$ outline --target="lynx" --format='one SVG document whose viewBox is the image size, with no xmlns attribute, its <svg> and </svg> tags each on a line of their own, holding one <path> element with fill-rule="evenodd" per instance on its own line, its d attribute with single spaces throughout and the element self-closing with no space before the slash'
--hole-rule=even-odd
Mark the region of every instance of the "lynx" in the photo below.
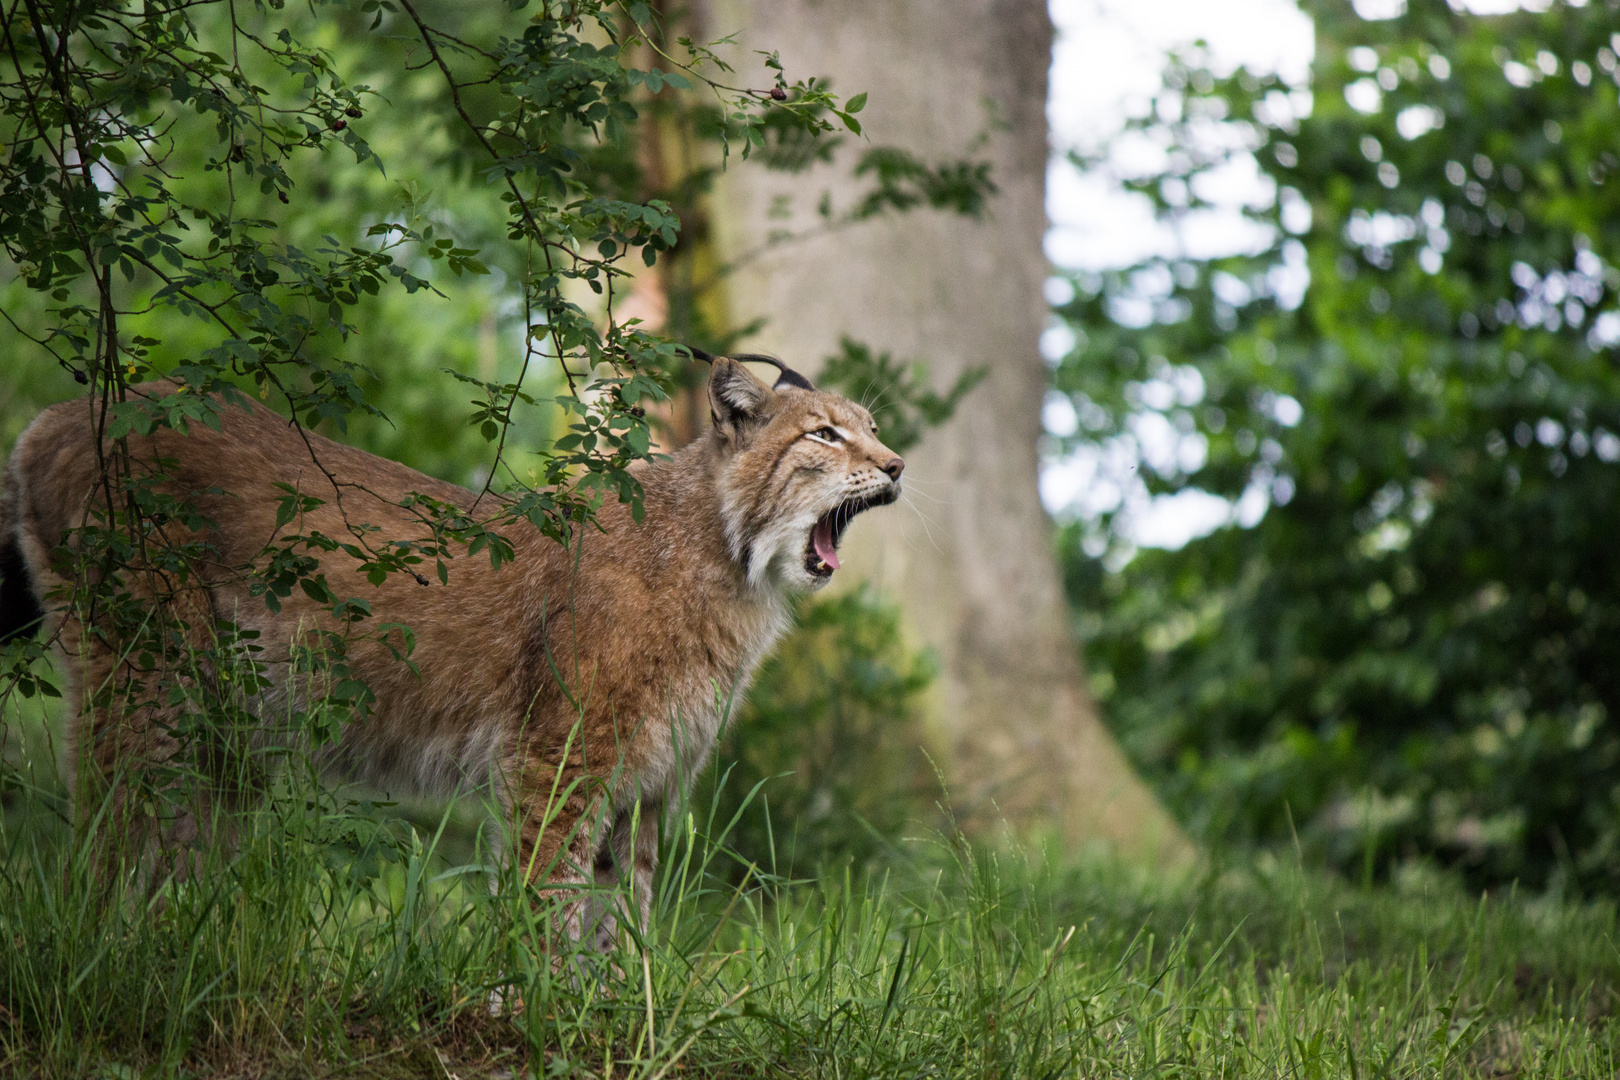
<svg viewBox="0 0 1620 1080">
<path fill-rule="evenodd" d="M 483 558 L 453 558 L 446 582 L 399 572 L 372 586 L 342 551 L 322 555 L 320 568 L 337 594 L 364 598 L 374 625 L 404 624 L 415 637 L 408 664 L 385 636 L 357 638 L 345 661 L 376 697 L 368 717 L 352 721 L 320 753 L 333 774 L 391 790 L 446 797 L 467 784 L 490 783 L 515 837 L 507 852 L 540 889 L 628 881 L 639 919 L 646 920 L 657 853 L 651 821 L 708 757 L 726 716 L 789 621 L 790 594 L 822 588 L 840 566 L 836 550 L 855 515 L 898 498 L 903 461 L 880 442 L 870 412 L 783 367 L 774 387 L 755 377 L 737 358 L 712 360 L 710 431 L 668 458 L 635 465 L 646 513 L 639 525 L 625 505 L 608 505 L 569 549 L 523 523 L 503 529 L 515 558 L 497 569 Z M 300 693 L 287 657 L 301 634 L 335 625 L 331 607 L 294 589 L 275 611 L 248 586 L 284 525 L 276 516 L 289 488 L 322 501 L 303 510 L 296 527 L 343 538 L 354 521 L 376 526 L 373 543 L 421 536 L 423 522 L 402 506 L 413 494 L 471 511 L 474 493 L 296 428 L 268 409 L 222 405 L 221 429 L 162 430 L 128 439 L 132 461 L 197 506 L 207 553 L 186 566 L 189 587 L 161 589 L 132 574 L 129 590 L 172 609 L 200 648 L 222 626 L 257 634 L 271 686 L 258 695 L 267 709 Z M 53 639 L 67 686 L 79 772 L 120 792 L 119 776 L 177 753 L 166 696 L 149 689 L 97 706 L 91 689 L 119 684 L 122 661 L 69 600 L 83 584 L 70 553 L 98 495 L 98 406 L 81 399 L 48 408 L 22 433 L 7 463 L 0 503 L 0 638 L 38 630 Z M 167 852 L 193 844 L 232 797 L 206 792 L 143 834 L 143 844 Z M 563 904 L 563 930 L 571 936 L 612 935 L 578 900 Z M 174 384 L 146 384 L 131 391 L 174 393 Z M 181 527 L 171 521 L 149 526 L 170 539 Z"/>
</svg>

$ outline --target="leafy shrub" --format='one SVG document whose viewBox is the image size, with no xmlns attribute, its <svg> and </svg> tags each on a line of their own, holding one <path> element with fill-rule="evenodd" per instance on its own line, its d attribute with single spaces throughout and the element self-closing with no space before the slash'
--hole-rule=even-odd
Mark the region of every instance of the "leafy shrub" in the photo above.
<svg viewBox="0 0 1620 1080">
<path fill-rule="evenodd" d="M 934 775 L 924 752 L 920 716 L 922 700 L 936 673 L 931 655 L 911 649 L 901 637 L 897 610 L 863 587 L 844 595 L 802 602 L 797 626 L 766 662 L 694 799 L 704 818 L 712 805 L 717 826 L 738 818 L 726 842 L 742 863 L 785 874 L 812 870 L 818 863 L 873 860 L 927 806 Z"/>
</svg>

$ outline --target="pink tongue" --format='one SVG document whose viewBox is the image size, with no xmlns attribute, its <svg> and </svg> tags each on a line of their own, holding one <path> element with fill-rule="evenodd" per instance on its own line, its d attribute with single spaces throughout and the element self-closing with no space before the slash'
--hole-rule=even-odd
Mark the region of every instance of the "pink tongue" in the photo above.
<svg viewBox="0 0 1620 1080">
<path fill-rule="evenodd" d="M 812 539 L 816 553 L 828 566 L 835 570 L 840 569 L 840 564 L 836 554 L 833 538 L 833 529 L 830 517 L 825 517 L 818 521 L 813 530 Z"/>
</svg>

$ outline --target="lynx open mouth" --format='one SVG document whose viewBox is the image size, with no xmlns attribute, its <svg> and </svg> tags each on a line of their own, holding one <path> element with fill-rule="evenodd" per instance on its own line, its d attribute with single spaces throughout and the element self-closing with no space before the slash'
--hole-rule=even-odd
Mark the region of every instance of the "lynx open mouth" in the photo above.
<svg viewBox="0 0 1620 1080">
<path fill-rule="evenodd" d="M 829 578 L 841 565 L 837 556 L 837 547 L 845 530 L 856 515 L 873 507 L 893 503 L 899 496 L 899 485 L 894 484 L 872 495 L 850 498 L 821 517 L 810 531 L 805 554 L 805 570 L 816 578 Z"/>
</svg>

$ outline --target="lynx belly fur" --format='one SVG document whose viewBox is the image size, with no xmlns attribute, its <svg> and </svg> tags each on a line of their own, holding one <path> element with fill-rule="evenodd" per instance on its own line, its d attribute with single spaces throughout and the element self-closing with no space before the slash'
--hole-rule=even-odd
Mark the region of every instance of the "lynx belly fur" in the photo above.
<svg viewBox="0 0 1620 1080">
<path fill-rule="evenodd" d="M 452 559 L 447 584 L 397 572 L 373 587 L 343 552 L 320 556 L 335 594 L 366 599 L 373 624 L 404 623 L 414 633 L 414 671 L 381 640 L 357 638 L 347 661 L 376 696 L 369 718 L 353 722 L 323 751 L 334 773 L 392 790 L 442 796 L 491 779 L 514 834 L 510 854 L 537 886 L 629 879 L 644 920 L 656 857 L 653 820 L 706 760 L 724 720 L 788 621 L 789 594 L 823 587 L 838 567 L 839 538 L 856 513 L 897 499 L 903 462 L 880 441 L 868 410 L 840 396 L 816 390 L 789 369 L 770 387 L 733 359 L 717 358 L 709 384 L 712 430 L 668 459 L 636 466 L 645 494 L 645 519 L 637 525 L 624 505 L 607 505 L 573 552 L 524 525 L 505 528 L 516 558 L 497 570 L 482 556 Z M 298 693 L 286 662 L 289 645 L 312 627 L 333 627 L 329 607 L 294 589 L 277 613 L 249 591 L 249 574 L 277 536 L 281 483 L 323 500 L 293 525 L 344 539 L 352 522 L 375 524 L 373 544 L 424 535 L 421 521 L 398 505 L 412 492 L 471 509 L 474 494 L 381 458 L 297 430 L 269 410 L 232 407 L 218 432 L 194 423 L 188 435 L 165 429 L 129 441 L 136 469 L 162 470 L 168 489 L 193 501 L 212 525 L 197 533 L 212 549 L 190 565 L 192 587 L 164 592 L 201 648 L 224 621 L 257 632 L 273 685 L 259 695 L 270 705 Z M 7 463 L 0 503 L 0 637 L 35 631 L 53 637 L 68 684 L 80 774 L 104 782 L 175 752 L 164 699 L 155 694 L 115 707 L 83 708 L 91 689 L 118 683 L 120 661 L 65 603 L 78 584 L 62 551 L 98 496 L 97 410 L 82 399 L 46 409 L 20 437 Z M 202 799 L 150 830 L 144 842 L 163 850 L 182 848 L 205 830 L 210 804 Z M 585 905 L 566 904 L 563 930 L 576 937 L 587 931 Z"/>
</svg>

